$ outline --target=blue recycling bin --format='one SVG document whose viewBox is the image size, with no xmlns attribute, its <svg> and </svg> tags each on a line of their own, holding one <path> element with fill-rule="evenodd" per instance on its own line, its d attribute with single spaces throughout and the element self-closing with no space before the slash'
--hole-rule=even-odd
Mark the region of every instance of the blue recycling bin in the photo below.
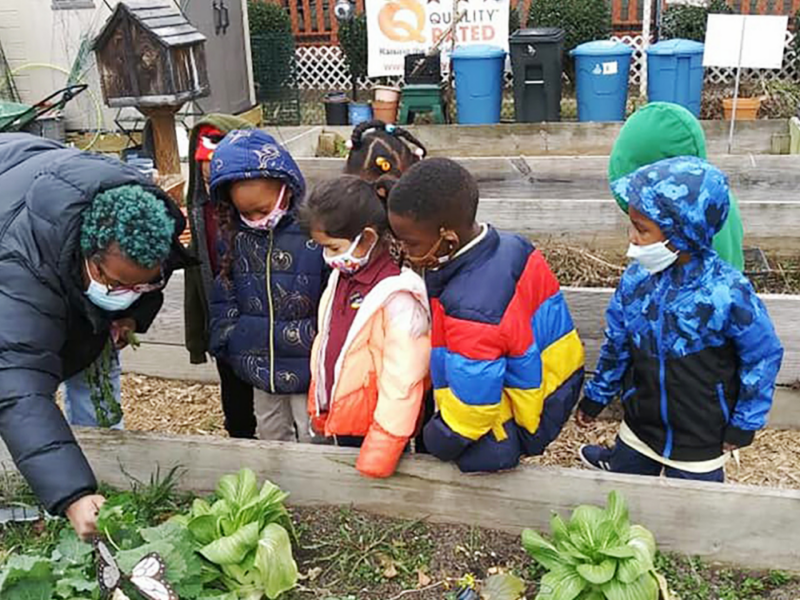
<svg viewBox="0 0 800 600">
<path fill-rule="evenodd" d="M 625 120 L 632 48 L 625 43 L 609 41 L 595 41 L 583 44 L 570 51 L 575 60 L 577 103 L 578 101 L 578 120 L 582 122 L 596 121 L 601 122 Z"/>
<path fill-rule="evenodd" d="M 456 48 L 452 56 L 452 60 L 455 76 L 456 98 L 459 124 L 491 124 L 500 122 L 506 53 L 501 47 L 485 45 L 473 45 Z"/>
<path fill-rule="evenodd" d="M 701 105 L 704 77 L 703 57 L 704 53 L 704 44 L 692 40 L 672 39 L 655 44 L 647 50 L 648 80 L 648 101 L 653 102 L 669 102 L 681 105 L 693 113 L 695 117 L 699 117 Z"/>
<path fill-rule="evenodd" d="M 356 126 L 372 119 L 373 115 L 372 107 L 368 104 L 364 104 L 350 103 L 348 109 L 349 125 Z"/>
</svg>

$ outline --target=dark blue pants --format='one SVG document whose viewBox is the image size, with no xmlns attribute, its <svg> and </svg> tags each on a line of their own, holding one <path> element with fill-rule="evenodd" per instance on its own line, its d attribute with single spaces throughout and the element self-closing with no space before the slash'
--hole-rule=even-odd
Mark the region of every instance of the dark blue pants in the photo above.
<svg viewBox="0 0 800 600">
<path fill-rule="evenodd" d="M 724 483 L 724 472 L 722 468 L 706 473 L 693 473 L 665 466 L 658 462 L 653 460 L 638 452 L 626 444 L 618 436 L 615 446 L 611 451 L 609 463 L 612 471 L 618 473 L 655 476 L 659 476 L 663 469 L 667 478 Z"/>
</svg>

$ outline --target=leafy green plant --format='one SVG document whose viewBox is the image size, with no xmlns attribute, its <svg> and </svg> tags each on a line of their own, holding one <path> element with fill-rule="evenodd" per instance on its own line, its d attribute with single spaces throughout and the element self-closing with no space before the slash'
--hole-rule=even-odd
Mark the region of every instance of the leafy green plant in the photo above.
<svg viewBox="0 0 800 600">
<path fill-rule="evenodd" d="M 63 530 L 56 547 L 49 556 L 42 554 L 11 555 L 0 570 L 0 597 L 4 600 L 69 600 L 75 598 L 98 600 L 100 596 L 99 586 L 93 577 L 93 561 L 92 546 L 80 541 L 72 530 Z"/>
<path fill-rule="evenodd" d="M 708 7 L 680 5 L 672 5 L 665 11 L 662 21 L 660 32 L 663 39 L 687 39 L 705 42 L 708 14 L 733 14 L 733 10 L 725 0 L 711 0 Z"/>
<path fill-rule="evenodd" d="M 571 50 L 583 43 L 597 40 L 607 40 L 611 36 L 612 26 L 610 3 L 605 0 L 535 0 L 531 4 L 527 27 L 555 27 L 563 29 L 566 33 L 565 44 L 564 68 L 570 80 L 574 81 L 574 65 L 568 54 Z"/>
<path fill-rule="evenodd" d="M 657 600 L 659 596 L 659 583 L 654 566 L 656 544 L 653 535 L 643 527 L 630 524 L 628 510 L 622 496 L 616 492 L 611 492 L 606 509 L 585 505 L 575 509 L 567 524 L 556 513 L 551 520 L 552 537 L 549 541 L 529 528 L 522 533 L 522 541 L 524 549 L 549 572 L 541 579 L 537 600 Z"/>
<path fill-rule="evenodd" d="M 256 35 L 268 33 L 285 33 L 292 34 L 292 27 L 291 18 L 287 10 L 280 4 L 273 3 L 262 0 L 248 0 L 247 11 L 248 9 L 249 30 L 251 35 Z"/>
<path fill-rule="evenodd" d="M 251 51 L 253 63 L 254 82 L 259 100 L 270 100 L 279 97 L 283 88 L 292 82 L 294 64 L 295 42 L 292 29 L 291 17 L 286 9 L 280 4 L 270 3 L 263 0 L 248 0 L 248 11 L 251 41 Z"/>
<path fill-rule="evenodd" d="M 509 34 L 513 34 L 513 33 L 521 28 L 521 21 L 519 9 L 519 6 L 516 7 L 512 6 L 509 11 Z"/>
<path fill-rule="evenodd" d="M 217 569 L 227 590 L 246 600 L 259 600 L 264 594 L 272 600 L 295 586 L 298 578 L 298 569 L 292 555 L 291 538 L 293 531 L 290 517 L 282 502 L 289 496 L 267 480 L 259 491 L 255 474 L 250 469 L 242 469 L 238 474 L 225 476 L 219 482 L 216 490 L 217 500 L 212 504 L 200 499 L 194 501 L 189 517 L 178 517 L 178 521 L 186 524 L 198 546 L 198 552 Z"/>
<path fill-rule="evenodd" d="M 344 55 L 345 63 L 351 78 L 353 100 L 357 102 L 358 86 L 359 80 L 367 76 L 367 59 L 368 55 L 367 44 L 367 26 L 366 15 L 362 12 L 351 19 L 342 21 L 339 26 L 338 38 L 340 46 Z"/>
</svg>

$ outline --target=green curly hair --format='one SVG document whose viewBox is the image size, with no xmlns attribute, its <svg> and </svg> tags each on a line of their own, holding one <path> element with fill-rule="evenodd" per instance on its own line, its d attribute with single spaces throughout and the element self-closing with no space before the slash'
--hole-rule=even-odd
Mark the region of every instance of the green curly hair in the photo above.
<svg viewBox="0 0 800 600">
<path fill-rule="evenodd" d="M 175 219 L 169 215 L 164 202 L 138 185 L 125 185 L 108 190 L 96 195 L 90 207 L 83 215 L 80 240 L 83 253 L 88 257 L 103 253 L 116 243 L 124 255 L 140 266 L 149 269 L 155 267 L 165 260 L 169 253 L 175 231 Z"/>
</svg>

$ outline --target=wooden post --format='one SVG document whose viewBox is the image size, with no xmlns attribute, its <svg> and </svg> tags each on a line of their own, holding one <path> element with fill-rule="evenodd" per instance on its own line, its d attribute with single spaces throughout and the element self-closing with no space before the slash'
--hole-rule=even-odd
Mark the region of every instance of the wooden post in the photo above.
<svg viewBox="0 0 800 600">
<path fill-rule="evenodd" d="M 161 176 L 181 173 L 180 162 L 175 125 L 175 115 L 179 107 L 140 108 L 141 112 L 151 120 L 155 149 L 155 164 Z"/>
</svg>

